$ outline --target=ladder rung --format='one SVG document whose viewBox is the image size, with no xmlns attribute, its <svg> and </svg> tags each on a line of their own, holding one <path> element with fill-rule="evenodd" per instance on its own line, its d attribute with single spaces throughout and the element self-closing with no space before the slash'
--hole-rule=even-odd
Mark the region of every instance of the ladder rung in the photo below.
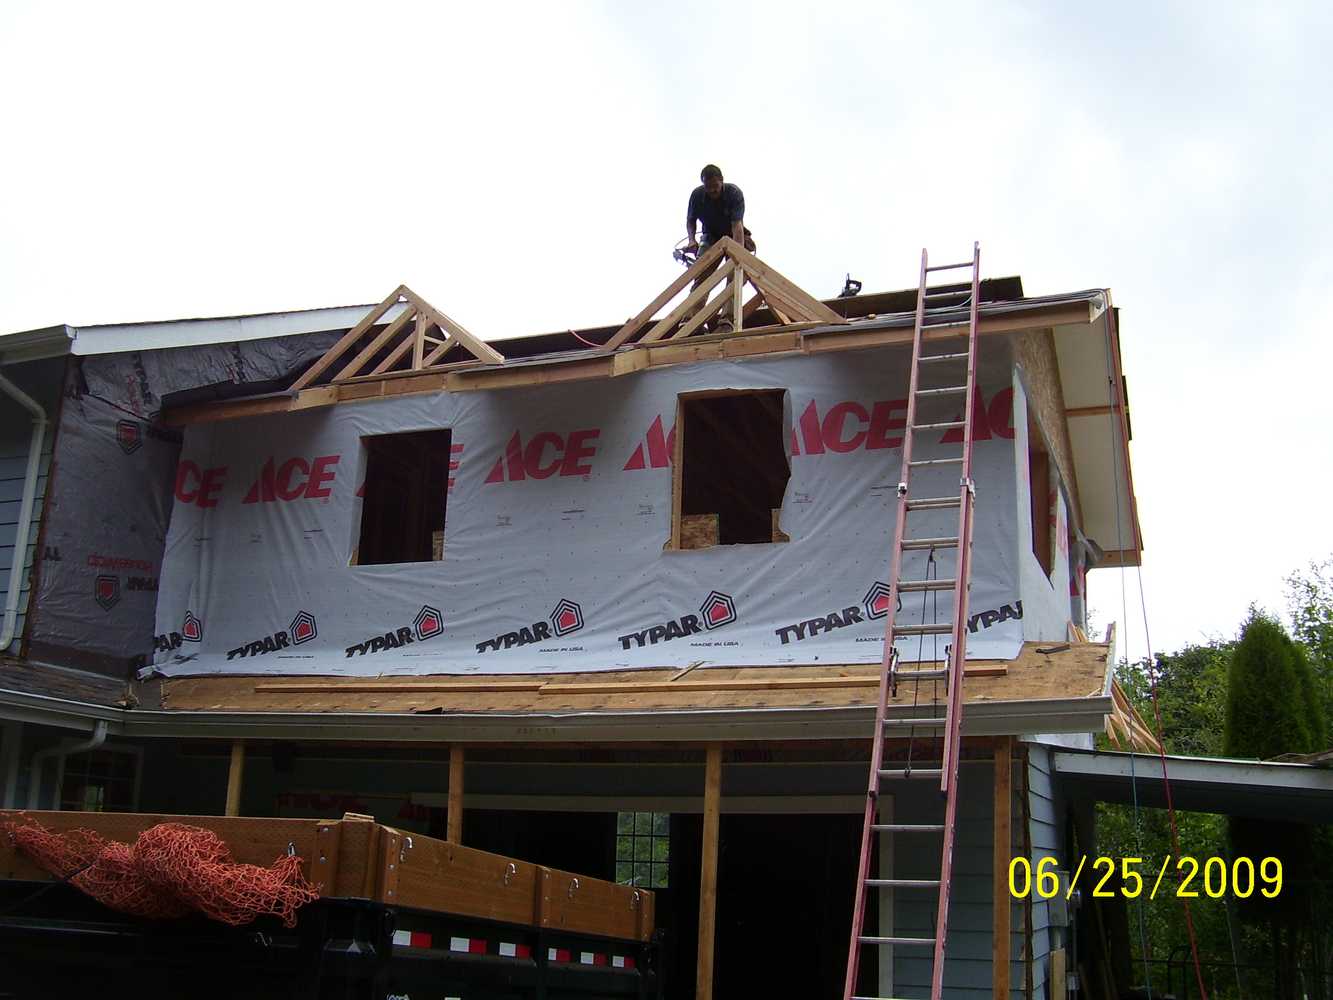
<svg viewBox="0 0 1333 1000">
<path fill-rule="evenodd" d="M 881 779 L 902 778 L 908 779 L 915 778 L 937 778 L 943 775 L 942 768 L 889 768 L 879 770 L 878 774 Z"/>
<path fill-rule="evenodd" d="M 961 338 L 970 336 L 968 324 L 962 320 L 953 320 L 937 323 L 927 323 L 922 325 L 923 330 L 950 328 L 960 328 L 956 336 Z"/>
<path fill-rule="evenodd" d="M 932 298 L 953 297 L 961 297 L 970 298 L 971 292 L 969 288 L 963 288 L 948 291 L 942 290 L 926 291 L 924 297 L 928 299 Z"/>
<path fill-rule="evenodd" d="M 898 588 L 900 593 L 930 591 L 942 591 L 954 589 L 956 581 L 952 579 L 939 579 L 912 581 L 899 581 Z"/>
<path fill-rule="evenodd" d="M 933 396 L 965 392 L 969 388 L 965 385 L 952 386 L 923 389 L 916 389 L 917 395 L 926 396 Z"/>
<path fill-rule="evenodd" d="M 922 356 L 918 358 L 918 363 L 925 363 L 945 361 L 966 360 L 969 356 L 967 352 Z"/>
<path fill-rule="evenodd" d="M 925 498 L 914 500 L 909 498 L 906 502 L 907 510 L 917 510 L 936 509 L 959 506 L 961 502 L 961 496 L 943 497 Z"/>
<path fill-rule="evenodd" d="M 953 457 L 925 460 L 914 460 L 909 463 L 910 467 L 926 467 L 950 464 L 960 464 L 964 460 L 962 456 Z"/>
<path fill-rule="evenodd" d="M 914 539 L 903 539 L 902 550 L 917 550 L 935 548 L 948 548 L 957 547 L 959 539 L 956 535 L 946 537 L 926 537 Z"/>
<path fill-rule="evenodd" d="M 913 625 L 895 626 L 893 630 L 896 638 L 902 636 L 937 635 L 951 634 L 953 628 L 952 624 L 930 624 L 926 625 Z"/>
<path fill-rule="evenodd" d="M 886 945 L 896 945 L 930 947 L 934 947 L 935 939 L 931 938 L 864 936 L 859 936 L 859 942 L 863 944 Z"/>
<path fill-rule="evenodd" d="M 852 996 L 851 1000 L 903 1000 L 903 998 L 885 997 Z"/>
<path fill-rule="evenodd" d="M 921 669 L 896 671 L 894 676 L 901 681 L 939 680 L 949 677 L 949 669 Z"/>
<path fill-rule="evenodd" d="M 944 728 L 947 724 L 947 719 L 941 718 L 887 718 L 883 721 L 885 726 L 905 727 L 917 727 Z"/>
<path fill-rule="evenodd" d="M 939 265 L 929 266 L 925 269 L 928 272 L 940 271 L 956 269 L 969 268 L 973 267 L 973 261 L 970 260 L 960 263 L 945 265 Z"/>
<path fill-rule="evenodd" d="M 872 829 L 879 832 L 902 833 L 938 833 L 943 832 L 945 828 L 943 824 L 873 824 Z"/>
<path fill-rule="evenodd" d="M 919 424 L 915 424 L 912 429 L 916 431 L 961 428 L 965 426 L 965 421 L 954 421 Z"/>
<path fill-rule="evenodd" d="M 865 883 L 868 886 L 886 888 L 918 888 L 922 889 L 937 888 L 941 885 L 940 880 L 900 879 L 867 879 Z"/>
</svg>

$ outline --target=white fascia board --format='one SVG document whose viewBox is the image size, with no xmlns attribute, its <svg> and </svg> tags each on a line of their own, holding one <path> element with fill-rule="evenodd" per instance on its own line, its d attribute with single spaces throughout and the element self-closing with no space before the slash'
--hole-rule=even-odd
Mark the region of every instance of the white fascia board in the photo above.
<svg viewBox="0 0 1333 1000">
<path fill-rule="evenodd" d="M 72 353 L 76 355 L 95 355 L 238 342 L 351 328 L 361 321 L 374 306 L 370 305 L 349 306 L 244 316 L 82 327 L 72 328 L 74 336 Z M 386 312 L 381 322 L 392 321 L 407 307 L 400 302 Z"/>
<path fill-rule="evenodd" d="M 263 738 L 333 742 L 371 739 L 391 741 L 560 742 L 591 740 L 603 742 L 795 739 L 868 739 L 874 723 L 874 707 L 841 708 L 659 711 L 627 713 L 526 714 L 435 714 L 172 711 L 128 710 L 0 689 L 0 717 L 87 729 L 89 720 L 107 719 L 113 736 L 214 739 Z M 962 730 L 968 736 L 1100 731 L 1111 708 L 1110 697 L 1084 697 L 1024 702 L 985 702 L 968 705 Z"/>
<path fill-rule="evenodd" d="M 21 332 L 0 336 L 0 364 L 13 364 L 64 356 L 71 352 L 73 333 L 67 326 L 57 325 L 51 327 Z"/>
<path fill-rule="evenodd" d="M 1333 770 L 1300 763 L 1172 756 L 1167 755 L 1167 772 L 1172 783 L 1206 786 L 1260 786 L 1270 790 L 1316 791 L 1333 794 Z M 1152 782 L 1161 780 L 1160 756 L 1156 754 L 1134 754 L 1135 764 L 1128 753 L 1099 751 L 1094 753 L 1058 750 L 1052 754 L 1055 772 L 1069 776 L 1103 777 Z"/>
</svg>

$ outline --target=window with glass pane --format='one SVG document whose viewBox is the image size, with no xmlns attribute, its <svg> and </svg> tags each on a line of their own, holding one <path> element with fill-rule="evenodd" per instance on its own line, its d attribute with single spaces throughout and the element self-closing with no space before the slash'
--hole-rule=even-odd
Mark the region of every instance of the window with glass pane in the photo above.
<svg viewBox="0 0 1333 1000">
<path fill-rule="evenodd" d="M 66 758 L 60 794 L 61 810 L 131 812 L 137 807 L 134 799 L 138 759 L 136 755 L 103 748 L 95 751 L 72 755 Z"/>
<path fill-rule="evenodd" d="M 669 854 L 669 814 L 638 812 L 634 813 L 619 813 L 617 817 L 616 862 L 616 881 L 622 884 L 651 888 L 666 888 L 668 884 Z"/>
</svg>

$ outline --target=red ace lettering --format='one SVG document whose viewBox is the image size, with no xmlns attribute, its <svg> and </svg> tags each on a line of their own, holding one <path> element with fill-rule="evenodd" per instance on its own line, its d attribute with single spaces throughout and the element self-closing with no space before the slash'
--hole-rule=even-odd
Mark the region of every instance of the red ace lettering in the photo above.
<svg viewBox="0 0 1333 1000">
<path fill-rule="evenodd" d="M 554 432 L 538 432 L 525 441 L 517 430 L 507 444 L 503 457 L 497 460 L 485 480 L 487 484 L 549 478 L 553 476 L 572 477 L 589 475 L 592 471 L 590 461 L 596 454 L 595 440 L 600 436 L 600 429 L 573 430 L 564 436 Z"/>
<path fill-rule="evenodd" d="M 290 458 L 278 465 L 272 456 L 267 460 L 258 479 L 252 484 L 242 502 L 246 504 L 265 502 L 328 498 L 331 494 L 330 484 L 334 480 L 336 473 L 334 466 L 340 461 L 340 455 L 319 456 L 309 461 L 301 457 Z"/>
<path fill-rule="evenodd" d="M 196 504 L 202 508 L 212 508 L 218 505 L 217 496 L 225 482 L 227 467 L 216 467 L 203 470 L 195 463 L 189 460 L 182 460 L 178 467 L 175 486 L 175 496 L 181 503 Z"/>
</svg>

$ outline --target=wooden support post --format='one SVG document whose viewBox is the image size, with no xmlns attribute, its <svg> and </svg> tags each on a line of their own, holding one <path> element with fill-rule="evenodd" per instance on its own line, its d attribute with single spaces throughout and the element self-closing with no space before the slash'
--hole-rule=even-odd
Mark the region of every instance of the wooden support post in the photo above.
<svg viewBox="0 0 1333 1000">
<path fill-rule="evenodd" d="M 461 843 L 463 811 L 464 773 L 464 749 L 458 745 L 452 745 L 450 751 L 447 814 L 447 841 L 454 843 Z"/>
<path fill-rule="evenodd" d="M 996 739 L 994 764 L 993 901 L 993 957 L 992 961 L 993 997 L 1006 1000 L 1010 997 L 1011 902 L 1008 883 L 1008 867 L 1012 858 L 1012 742 L 1010 737 L 1001 737 Z"/>
<path fill-rule="evenodd" d="M 744 284 L 743 275 L 738 269 L 729 280 L 729 289 L 731 293 L 731 317 L 733 325 L 733 332 L 738 334 L 742 331 L 743 317 L 743 307 L 742 296 Z"/>
<path fill-rule="evenodd" d="M 245 745 L 244 741 L 236 740 L 232 745 L 226 797 L 225 816 L 239 816 L 245 757 Z"/>
<path fill-rule="evenodd" d="M 719 839 L 721 764 L 722 749 L 720 744 L 710 744 L 707 749 L 703 821 L 698 951 L 696 985 L 696 1000 L 712 1000 L 717 888 L 717 871 Z"/>
</svg>

